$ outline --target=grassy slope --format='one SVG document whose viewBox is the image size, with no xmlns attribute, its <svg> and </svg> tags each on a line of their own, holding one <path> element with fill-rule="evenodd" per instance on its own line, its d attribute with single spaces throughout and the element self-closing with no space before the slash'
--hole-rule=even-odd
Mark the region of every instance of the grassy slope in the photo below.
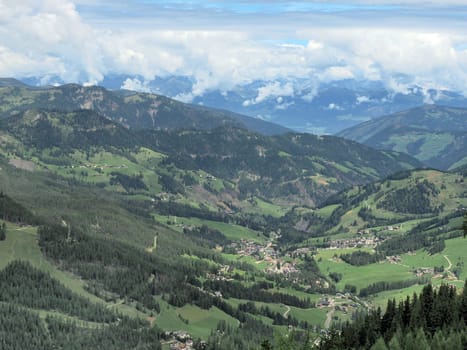
<svg viewBox="0 0 467 350">
<path fill-rule="evenodd" d="M 160 327 L 166 330 L 177 330 L 182 329 L 187 331 L 195 336 L 206 340 L 210 334 L 212 329 L 216 327 L 219 321 L 223 320 L 227 322 L 228 325 L 235 327 L 239 325 L 238 321 L 215 307 L 208 310 L 205 310 L 193 305 L 187 305 L 177 308 L 170 305 L 162 299 L 158 298 L 158 301 L 161 306 L 161 313 L 156 316 L 155 323 Z"/>
<path fill-rule="evenodd" d="M 410 269 L 400 265 L 391 264 L 384 262 L 362 266 L 353 266 L 346 263 L 338 258 L 333 258 L 336 253 L 337 257 L 341 254 L 352 252 L 352 249 L 342 249 L 340 250 L 321 250 L 316 257 L 321 271 L 326 274 L 328 274 L 332 272 L 341 273 L 343 276 L 342 280 L 337 284 L 338 289 L 343 290 L 345 284 L 355 285 L 359 289 L 367 286 L 372 283 L 380 281 L 398 281 L 413 278 L 413 275 L 410 271 Z"/>
<path fill-rule="evenodd" d="M 0 243 L 0 269 L 2 269 L 7 265 L 14 260 L 21 260 L 30 262 L 35 267 L 50 274 L 54 278 L 58 280 L 75 293 L 87 298 L 93 302 L 106 304 L 109 308 L 114 306 L 108 303 L 85 290 L 85 282 L 78 277 L 68 272 L 60 270 L 43 256 L 38 245 L 37 228 L 29 226 L 22 227 L 11 223 L 7 223 L 7 236 L 6 240 Z M 144 314 L 124 304 L 115 306 L 117 311 L 125 315 L 133 317 L 147 317 Z M 48 313 L 42 313 L 43 316 Z M 69 316 L 61 315 L 65 317 Z"/>
<path fill-rule="evenodd" d="M 340 132 L 338 135 L 347 138 L 358 141 L 379 149 L 389 149 L 406 153 L 411 155 L 431 166 L 441 169 L 454 168 L 453 164 L 461 162 L 467 156 L 465 152 L 466 134 L 467 127 L 466 120 L 467 109 L 454 108 L 431 105 L 424 106 L 397 113 L 368 121 Z"/>
<path fill-rule="evenodd" d="M 247 239 L 259 242 L 265 242 L 265 237 L 258 232 L 239 225 L 225 223 L 216 221 L 197 219 L 199 218 L 186 218 L 182 217 L 170 216 L 169 217 L 155 214 L 154 216 L 156 220 L 162 223 L 166 223 L 168 220 L 171 224 L 170 227 L 178 231 L 183 232 L 183 226 L 198 226 L 205 225 L 210 228 L 218 230 L 224 234 L 228 239 L 233 240 Z"/>
<path fill-rule="evenodd" d="M 465 186 L 462 181 L 462 176 L 457 174 L 440 172 L 435 170 L 423 170 L 413 172 L 409 178 L 398 180 L 389 180 L 382 182 L 380 190 L 354 205 L 341 216 L 339 223 L 333 228 L 329 232 L 333 238 L 351 237 L 364 227 L 371 230 L 389 235 L 407 232 L 419 223 L 431 218 L 440 217 L 450 214 L 455 211 L 460 207 L 467 207 L 467 197 L 464 197 Z M 435 186 L 439 193 L 436 197 L 430 197 L 431 205 L 436 206 L 444 205 L 441 213 L 437 214 L 420 215 L 418 218 L 413 219 L 414 215 L 389 211 L 383 208 L 378 208 L 378 203 L 384 200 L 387 193 L 401 189 L 405 189 L 418 181 L 422 181 L 426 179 Z M 391 232 L 387 230 L 387 225 L 371 227 L 364 221 L 358 215 L 359 210 L 365 207 L 370 208 L 374 216 L 378 218 L 394 220 L 393 225 L 397 225 L 402 224 L 401 230 Z M 334 204 L 321 208 L 315 212 L 322 217 L 326 219 L 337 206 Z M 350 198 L 357 193 L 354 189 L 347 192 L 346 196 Z M 357 225 L 353 225 L 356 220 Z"/>
<path fill-rule="evenodd" d="M 317 257 L 323 259 L 318 264 L 322 272 L 335 272 L 342 273 L 343 277 L 337 286 L 342 288 L 347 283 L 355 285 L 359 288 L 365 287 L 370 284 L 379 281 L 394 281 L 408 279 L 416 277 L 412 271 L 418 268 L 431 268 L 443 266 L 446 269 L 448 265 L 445 255 L 449 258 L 452 264 L 452 269 L 458 266 L 461 272 L 458 280 L 436 276 L 431 280 L 434 285 L 442 283 L 454 284 L 459 288 L 463 287 L 465 279 L 467 278 L 467 268 L 465 268 L 465 253 L 467 250 L 467 239 L 459 238 L 446 240 L 446 248 L 441 252 L 430 256 L 426 251 L 422 249 L 415 252 L 415 254 L 405 254 L 401 255 L 401 263 L 396 265 L 385 262 L 359 267 L 352 266 L 338 259 L 333 258 L 334 254 L 348 253 L 356 249 L 326 250 L 321 250 Z M 385 307 L 389 298 L 394 298 L 398 301 L 406 298 L 406 296 L 412 296 L 414 292 L 420 292 L 423 286 L 419 285 L 415 285 L 410 287 L 397 290 L 384 291 L 369 297 L 369 301 L 377 306 Z"/>
</svg>

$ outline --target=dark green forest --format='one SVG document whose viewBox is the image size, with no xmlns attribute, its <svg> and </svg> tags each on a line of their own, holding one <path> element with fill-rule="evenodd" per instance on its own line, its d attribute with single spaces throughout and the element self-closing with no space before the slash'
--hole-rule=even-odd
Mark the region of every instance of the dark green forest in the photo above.
<svg viewBox="0 0 467 350">
<path fill-rule="evenodd" d="M 366 314 L 358 316 L 355 322 L 342 324 L 331 330 L 322 340 L 319 346 L 320 349 L 387 349 L 445 349 L 464 349 L 467 345 L 467 281 L 461 294 L 452 286 L 442 285 L 438 288 L 433 288 L 430 284 L 424 287 L 422 292 L 397 303 L 394 299 L 388 301 L 385 312 L 380 309 L 373 310 Z"/>
</svg>

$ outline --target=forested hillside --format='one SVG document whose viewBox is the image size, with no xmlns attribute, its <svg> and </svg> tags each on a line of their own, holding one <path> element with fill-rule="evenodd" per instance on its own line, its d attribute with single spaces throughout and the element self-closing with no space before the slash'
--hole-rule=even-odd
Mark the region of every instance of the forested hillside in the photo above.
<svg viewBox="0 0 467 350">
<path fill-rule="evenodd" d="M 461 294 L 453 286 L 442 285 L 436 290 L 430 285 L 425 286 L 420 294 L 415 294 L 411 297 L 407 297 L 404 301 L 389 300 L 385 312 L 378 308 L 365 315 L 360 315 L 354 323 L 347 323 L 334 330 L 320 343 L 319 349 L 421 349 L 464 349 L 467 345 L 467 281 Z"/>
<path fill-rule="evenodd" d="M 338 136 L 357 141 L 378 149 L 392 150 L 406 153 L 418 159 L 428 166 L 443 170 L 452 169 L 467 164 L 467 110 L 465 109 L 433 105 L 426 105 L 368 121 L 340 132 Z"/>
<path fill-rule="evenodd" d="M 131 131 L 91 110 L 65 112 L 31 109 L 14 115 L 1 121 L 2 135 L 2 153 L 13 163 L 34 166 L 86 182 L 97 183 L 103 187 L 121 185 L 127 191 L 143 191 L 154 196 L 162 190 L 173 195 L 182 194 L 197 202 L 202 197 L 215 197 L 233 210 L 243 206 L 242 201 L 251 196 L 258 196 L 276 204 L 290 205 L 318 203 L 331 194 L 352 185 L 369 182 L 401 170 L 421 166 L 419 162 L 403 154 L 377 151 L 359 144 L 334 137 L 290 133 L 279 136 L 265 136 L 235 127 L 222 127 L 209 131 L 156 131 L 152 130 Z M 206 205 L 213 205 L 213 199 L 208 199 Z"/>
<path fill-rule="evenodd" d="M 28 97 L 13 88 L 5 97 L 0 128 L 0 302 L 4 316 L 0 329 L 6 349 L 51 348 L 158 349 L 181 348 L 221 350 L 290 346 L 318 346 L 321 336 L 333 336 L 331 329 L 382 305 L 388 297 L 406 297 L 429 283 L 462 287 L 467 275 L 463 260 L 466 242 L 460 229 L 467 204 L 463 172 L 444 173 L 433 170 L 412 170 L 422 164 L 406 154 L 377 150 L 338 137 L 288 133 L 269 137 L 231 124 L 195 130 L 190 123 L 185 130 L 134 130 L 102 114 L 109 92 L 69 86 L 51 89 L 28 90 Z M 73 110 L 67 99 L 82 99 L 78 92 L 102 91 L 95 108 Z M 37 105 L 36 96 L 54 91 L 55 110 Z M 29 345 L 15 339 L 20 331 L 33 337 Z M 19 330 L 6 334 L 11 327 Z"/>
</svg>

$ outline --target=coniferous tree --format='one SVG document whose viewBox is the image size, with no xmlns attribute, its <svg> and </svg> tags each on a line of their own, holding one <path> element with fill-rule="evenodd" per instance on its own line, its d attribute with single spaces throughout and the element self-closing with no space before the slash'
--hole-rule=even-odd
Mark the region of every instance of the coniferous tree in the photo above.
<svg viewBox="0 0 467 350">
<path fill-rule="evenodd" d="M 402 350 L 403 348 L 403 336 L 399 328 L 398 330 L 391 339 L 389 343 L 388 344 L 388 349 L 391 350 Z"/>
<path fill-rule="evenodd" d="M 379 338 L 378 338 L 374 345 L 369 349 L 371 350 L 386 350 L 388 349 L 383 338 L 381 337 Z"/>
<path fill-rule="evenodd" d="M 6 225 L 4 221 L 0 227 L 0 241 L 4 241 L 6 238 Z"/>
<path fill-rule="evenodd" d="M 464 213 L 464 218 L 462 227 L 463 231 L 463 235 L 465 239 L 467 235 L 467 212 L 465 215 Z"/>
<path fill-rule="evenodd" d="M 463 318 L 464 322 L 464 323 L 467 327 L 467 280 L 466 280 L 463 291 L 461 299 L 461 303 L 460 310 L 461 318 Z"/>
<path fill-rule="evenodd" d="M 320 342 L 319 349 L 389 349 L 393 350 L 406 349 L 444 349 L 448 350 L 455 349 L 467 349 L 467 280 L 462 294 L 457 294 L 455 286 L 442 285 L 435 289 L 430 284 L 424 287 L 420 295 L 414 294 L 412 299 L 408 298 L 396 306 L 395 300 L 388 300 L 387 308 L 383 315 L 375 311 L 371 311 L 365 315 L 358 315 L 354 323 L 347 323 L 342 326 L 339 333 L 330 334 Z"/>
<path fill-rule="evenodd" d="M 432 321 L 430 317 L 432 312 L 434 295 L 433 294 L 433 289 L 431 285 L 428 285 L 423 288 L 422 293 L 420 297 L 421 312 L 423 320 L 424 320 L 428 329 L 432 329 Z"/>
<path fill-rule="evenodd" d="M 408 295 L 405 301 L 404 301 L 402 313 L 402 324 L 404 329 L 408 327 L 409 327 L 410 323 L 411 313 L 411 307 L 410 298 Z"/>
</svg>

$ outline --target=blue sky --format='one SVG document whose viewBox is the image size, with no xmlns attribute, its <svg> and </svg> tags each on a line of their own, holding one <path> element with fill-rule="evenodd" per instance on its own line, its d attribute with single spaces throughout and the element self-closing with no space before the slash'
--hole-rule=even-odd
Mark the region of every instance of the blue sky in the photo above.
<svg viewBox="0 0 467 350">
<path fill-rule="evenodd" d="M 157 76 L 184 75 L 192 77 L 196 82 L 191 93 L 186 99 L 213 89 L 225 90 L 257 80 L 269 81 L 275 89 L 282 89 L 292 94 L 299 88 L 294 81 L 306 81 L 312 85 L 343 79 L 380 81 L 394 91 L 403 92 L 416 85 L 423 89 L 438 88 L 467 93 L 467 2 L 463 0 L 428 1 L 418 0 L 396 1 L 387 0 L 321 1 L 233 1 L 63 0 L 0 0 L 0 75 L 18 77 L 40 76 L 44 84 L 59 79 L 66 82 L 97 84 L 110 74 L 121 74 L 139 77 L 126 87 L 142 89 Z M 276 81 L 290 81 L 293 86 L 277 85 Z"/>
</svg>

